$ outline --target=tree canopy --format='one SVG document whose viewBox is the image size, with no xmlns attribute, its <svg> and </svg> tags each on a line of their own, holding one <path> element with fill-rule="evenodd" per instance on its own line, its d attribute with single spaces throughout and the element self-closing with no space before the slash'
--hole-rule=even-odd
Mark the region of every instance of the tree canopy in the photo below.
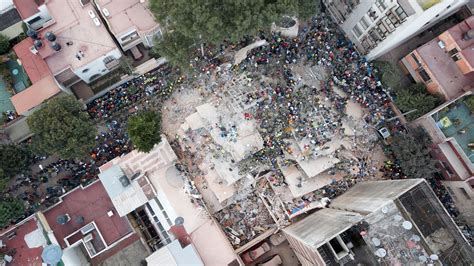
<svg viewBox="0 0 474 266">
<path fill-rule="evenodd" d="M 0 145 L 0 169 L 2 173 L 5 178 L 10 178 L 17 174 L 22 172 L 28 168 L 31 157 L 31 154 L 29 150 L 20 146 L 16 145 L 6 144 L 8 145 Z"/>
<path fill-rule="evenodd" d="M 0 55 L 3 54 L 7 53 L 10 49 L 10 47 L 9 38 L 6 36 L 2 34 L 0 34 Z"/>
<path fill-rule="evenodd" d="M 16 220 L 21 217 L 24 213 L 24 206 L 22 201 L 15 199 L 4 199 L 0 201 L 0 227 L 4 227 L 10 225 L 11 222 Z"/>
<path fill-rule="evenodd" d="M 144 152 L 148 152 L 153 149 L 154 145 L 161 141 L 161 119 L 158 113 L 154 112 L 142 112 L 129 118 L 127 130 L 130 138 L 135 147 L 140 151 Z"/>
<path fill-rule="evenodd" d="M 395 102 L 398 108 L 403 112 L 407 112 L 415 109 L 417 110 L 406 115 L 406 118 L 411 121 L 429 112 L 443 102 L 439 98 L 428 93 L 424 84 L 417 83 L 405 88 L 400 88 L 396 90 L 396 95 Z"/>
<path fill-rule="evenodd" d="M 391 146 L 395 157 L 398 161 L 403 172 L 410 178 L 431 178 L 436 171 L 435 162 L 431 157 L 429 153 L 429 147 L 430 141 L 428 138 L 426 133 L 420 128 L 416 128 L 410 130 L 407 134 L 399 133 L 394 135 L 393 142 Z"/>
<path fill-rule="evenodd" d="M 375 71 L 376 69 L 375 74 L 383 84 L 384 85 L 391 88 L 395 90 L 399 88 L 400 86 L 400 80 L 402 76 L 403 78 L 403 74 L 400 69 L 400 68 L 390 62 L 386 61 L 374 61 Z"/>
<path fill-rule="evenodd" d="M 65 159 L 71 159 L 84 158 L 94 146 L 95 142 L 96 129 L 92 123 L 89 116 L 83 109 L 82 105 L 72 96 L 56 97 L 46 103 L 44 107 L 34 113 L 28 119 L 28 124 L 35 135 L 33 140 L 39 151 L 49 154 L 56 154 Z"/>
<path fill-rule="evenodd" d="M 191 51 L 190 46 L 203 43 L 220 44 L 225 40 L 233 42 L 239 41 L 242 37 L 255 35 L 260 30 L 270 29 L 271 23 L 286 15 L 299 17 L 305 19 L 319 12 L 319 0 L 299 0 L 295 1 L 287 0 L 197 0 L 193 1 L 181 0 L 150 0 L 150 7 L 156 18 L 169 34 L 164 34 L 162 41 L 155 46 L 158 53 L 166 57 L 173 63 L 180 63 L 187 60 Z"/>
</svg>

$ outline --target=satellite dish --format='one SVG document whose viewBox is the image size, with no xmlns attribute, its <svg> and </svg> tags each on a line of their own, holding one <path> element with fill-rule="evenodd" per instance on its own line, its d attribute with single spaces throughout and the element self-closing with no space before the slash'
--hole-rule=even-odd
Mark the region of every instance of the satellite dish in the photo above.
<svg viewBox="0 0 474 266">
<path fill-rule="evenodd" d="M 373 239 L 372 237 L 372 241 L 375 247 L 376 245 L 376 247 L 380 246 L 381 242 L 379 239 L 374 237 Z"/>
<path fill-rule="evenodd" d="M 419 260 L 422 262 L 426 262 L 427 261 L 427 257 L 422 255 L 420 257 L 419 255 Z"/>
<path fill-rule="evenodd" d="M 59 215 L 56 219 L 57 223 L 61 225 L 63 225 L 67 223 L 70 219 L 69 215 L 67 214 L 63 215 Z"/>
<path fill-rule="evenodd" d="M 439 259 L 438 255 L 435 254 L 431 254 L 433 255 L 430 255 L 430 259 L 434 261 L 435 261 Z"/>
<path fill-rule="evenodd" d="M 381 258 L 385 257 L 386 255 L 387 254 L 385 249 L 381 248 L 379 248 L 375 253 L 375 255 Z"/>
<path fill-rule="evenodd" d="M 408 230 L 412 229 L 413 226 L 411 222 L 407 221 L 405 221 L 402 223 L 403 229 L 404 227 L 407 231 Z"/>
<path fill-rule="evenodd" d="M 182 217 L 177 217 L 175 220 L 175 225 L 183 225 L 184 223 L 184 218 Z"/>
<path fill-rule="evenodd" d="M 51 244 L 44 248 L 41 256 L 44 263 L 51 265 L 56 265 L 61 259 L 63 253 L 61 247 L 55 244 Z"/>
</svg>

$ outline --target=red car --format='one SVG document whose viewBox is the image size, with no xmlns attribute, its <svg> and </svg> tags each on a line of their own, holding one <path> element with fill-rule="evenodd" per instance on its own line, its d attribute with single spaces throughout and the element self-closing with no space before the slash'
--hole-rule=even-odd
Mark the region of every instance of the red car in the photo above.
<svg viewBox="0 0 474 266">
<path fill-rule="evenodd" d="M 243 254 L 242 257 L 243 261 L 246 263 L 251 263 L 264 254 L 270 250 L 270 246 L 267 242 L 264 243 L 258 247 Z"/>
</svg>

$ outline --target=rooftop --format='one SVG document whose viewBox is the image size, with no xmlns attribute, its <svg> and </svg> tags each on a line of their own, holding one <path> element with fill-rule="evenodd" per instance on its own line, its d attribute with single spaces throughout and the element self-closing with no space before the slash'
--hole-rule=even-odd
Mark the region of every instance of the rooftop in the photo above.
<svg viewBox="0 0 474 266">
<path fill-rule="evenodd" d="M 42 245 L 33 244 L 29 240 L 31 236 L 38 234 L 43 234 L 42 229 L 39 229 L 38 224 L 37 218 L 33 216 L 28 219 L 24 220 L 22 223 L 7 231 L 0 235 L 0 239 L 4 246 L 6 247 L 2 248 L 0 246 L 0 253 L 6 252 L 5 254 L 13 255 L 12 265 L 41 265 L 42 261 L 41 256 L 43 248 Z M 15 250 L 14 254 L 9 252 Z M 36 242 L 39 244 L 41 242 Z"/>
<path fill-rule="evenodd" d="M 178 240 L 174 240 L 173 242 L 162 248 L 158 250 L 145 259 L 149 265 L 166 265 L 171 266 L 186 265 L 190 265 L 197 266 L 204 265 L 196 250 L 195 245 L 191 244 L 183 248 L 180 244 Z"/>
<path fill-rule="evenodd" d="M 42 5 L 46 1 L 42 0 L 13 0 L 14 3 L 22 19 L 24 20 L 34 15 L 38 12 L 38 7 Z"/>
<path fill-rule="evenodd" d="M 101 234 L 105 243 L 109 246 L 113 244 L 133 232 L 133 231 L 127 219 L 118 215 L 104 187 L 99 180 L 86 187 L 79 187 L 62 197 L 60 202 L 43 213 L 46 219 L 61 247 L 66 248 L 67 246 L 64 239 L 87 224 L 94 222 Z M 57 216 L 68 214 L 72 220 L 63 225 L 57 222 Z M 83 222 L 77 222 L 78 217 L 83 217 Z M 112 211 L 113 215 L 109 217 L 108 212 Z"/>
<path fill-rule="evenodd" d="M 33 45 L 33 41 L 31 38 L 27 38 L 22 41 L 13 47 L 15 53 L 20 61 L 28 76 L 32 83 L 36 83 L 45 77 L 52 75 L 45 61 L 41 56 L 33 54 L 30 49 Z"/>
<path fill-rule="evenodd" d="M 26 89 L 12 96 L 11 100 L 18 114 L 22 115 L 23 114 L 59 93 L 61 91 L 57 84 L 52 76 L 45 76 L 40 80 L 35 83 Z"/>
<path fill-rule="evenodd" d="M 49 31 L 53 32 L 62 48 L 59 52 L 51 53 L 49 47 L 44 47 L 39 49 L 40 54 L 46 61 L 52 73 L 55 74 L 69 67 L 74 70 L 88 64 L 96 59 L 117 48 L 115 44 L 103 24 L 96 26 L 89 13 L 90 12 L 97 18 L 92 4 L 87 4 L 83 7 L 78 0 L 49 0 L 46 4 L 49 12 L 55 23 L 41 30 L 41 33 Z M 80 60 L 75 57 L 81 51 L 83 55 Z M 66 45 L 67 41 L 70 45 Z"/>
<path fill-rule="evenodd" d="M 96 2 L 102 11 L 102 13 L 106 13 L 102 10 L 106 9 L 110 15 L 105 16 L 109 23 L 111 28 L 115 35 L 120 36 L 134 29 L 141 33 L 145 34 L 159 26 L 158 23 L 154 20 L 154 16 L 148 8 L 149 4 L 148 0 L 142 2 L 139 0 L 123 0 L 119 1 L 105 0 L 96 0 Z"/>
</svg>

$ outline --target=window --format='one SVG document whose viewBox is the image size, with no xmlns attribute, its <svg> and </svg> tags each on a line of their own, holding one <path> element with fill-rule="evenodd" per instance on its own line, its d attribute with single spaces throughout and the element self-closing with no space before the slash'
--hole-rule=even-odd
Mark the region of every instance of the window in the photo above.
<svg viewBox="0 0 474 266">
<path fill-rule="evenodd" d="M 115 59 L 115 57 L 113 56 L 108 56 L 103 59 L 104 64 L 108 64 L 114 61 Z"/>
<path fill-rule="evenodd" d="M 393 32 L 395 29 L 395 27 L 391 20 L 387 17 L 384 18 L 385 25 L 386 25 L 389 32 Z"/>
<path fill-rule="evenodd" d="M 385 4 L 385 0 L 376 0 L 376 6 L 380 11 L 381 12 L 382 12 L 387 9 L 388 6 Z"/>
<path fill-rule="evenodd" d="M 86 73 L 90 70 L 87 68 L 85 69 L 84 70 L 83 68 L 82 73 Z"/>
<path fill-rule="evenodd" d="M 35 23 L 36 22 L 40 21 L 42 18 L 41 16 L 38 16 L 28 21 L 27 23 L 31 25 Z"/>
<path fill-rule="evenodd" d="M 359 23 L 360 23 L 360 24 L 363 28 L 365 30 L 370 26 L 369 22 L 368 22 L 366 17 L 364 16 L 363 16 Z"/>
<path fill-rule="evenodd" d="M 382 38 L 385 38 L 388 31 L 387 27 L 384 25 L 382 21 L 379 21 L 377 24 L 376 29 L 379 34 Z"/>
<path fill-rule="evenodd" d="M 376 11 L 372 8 L 370 8 L 367 14 L 374 22 L 378 17 L 378 15 Z"/>
<path fill-rule="evenodd" d="M 459 189 L 464 196 L 468 199 L 470 200 L 471 198 L 465 189 L 461 187 L 460 189 L 459 187 Z"/>
<path fill-rule="evenodd" d="M 432 80 L 431 79 L 428 73 L 421 67 L 419 71 L 419 75 L 420 75 L 424 82 L 428 82 Z"/>
<path fill-rule="evenodd" d="M 414 60 L 418 67 L 421 67 L 421 64 L 417 57 L 416 58 L 415 54 L 412 53 L 411 56 L 413 60 Z"/>
<path fill-rule="evenodd" d="M 395 12 L 400 19 L 400 20 L 404 21 L 407 17 L 407 15 L 403 9 L 403 8 L 399 6 L 399 7 L 395 9 Z"/>
<path fill-rule="evenodd" d="M 353 29 L 353 32 L 354 34 L 357 38 L 361 36 L 362 34 L 362 32 L 356 24 Z"/>
<path fill-rule="evenodd" d="M 451 49 L 453 50 L 448 51 L 448 53 L 450 56 L 455 62 L 460 60 L 463 58 L 459 55 L 459 51 L 455 48 Z"/>
</svg>

